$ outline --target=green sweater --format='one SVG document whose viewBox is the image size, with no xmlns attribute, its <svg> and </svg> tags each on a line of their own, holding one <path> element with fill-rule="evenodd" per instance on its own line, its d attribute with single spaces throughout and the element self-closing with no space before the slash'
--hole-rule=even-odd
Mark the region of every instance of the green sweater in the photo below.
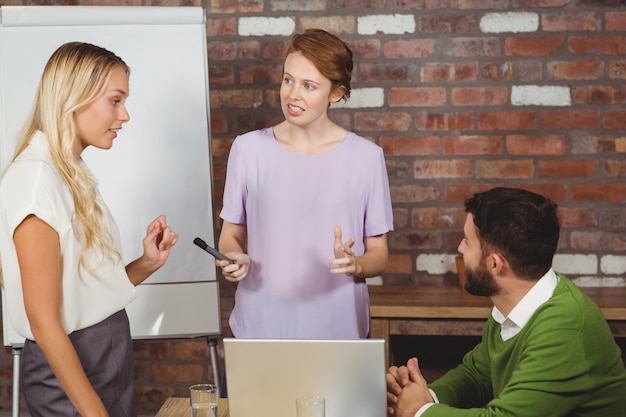
<svg viewBox="0 0 626 417">
<path fill-rule="evenodd" d="M 602 312 L 592 300 L 578 289 L 570 280 L 560 275 L 558 284 L 551 298 L 538 308 L 519 334 L 506 341 L 501 340 L 499 324 L 490 316 L 483 330 L 481 342 L 465 356 L 461 365 L 428 386 L 436 393 L 440 403 L 432 406 L 423 413 L 423 417 L 601 417 L 626 417 L 626 374 L 620 350 L 617 346 Z"/>
</svg>

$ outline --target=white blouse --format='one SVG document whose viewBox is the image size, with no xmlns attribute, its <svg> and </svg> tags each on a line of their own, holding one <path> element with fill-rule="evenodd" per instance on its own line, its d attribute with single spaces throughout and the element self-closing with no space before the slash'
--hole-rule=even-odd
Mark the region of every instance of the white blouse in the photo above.
<svg viewBox="0 0 626 417">
<path fill-rule="evenodd" d="M 11 324 L 19 335 L 34 340 L 25 311 L 19 267 L 13 237 L 15 230 L 27 216 L 33 214 L 48 224 L 58 233 L 62 259 L 62 286 L 61 321 L 67 333 L 82 329 L 98 323 L 124 308 L 136 295 L 135 287 L 128 278 L 121 255 L 121 243 L 118 228 L 108 209 L 98 193 L 97 200 L 104 212 L 103 229 L 110 231 L 113 246 L 120 255 L 112 258 L 91 252 L 86 261 L 93 273 L 79 266 L 79 259 L 85 242 L 75 215 L 73 199 L 68 189 L 59 176 L 52 162 L 44 133 L 37 132 L 26 149 L 10 165 L 0 180 L 0 259 L 2 264 L 8 314 Z"/>
</svg>

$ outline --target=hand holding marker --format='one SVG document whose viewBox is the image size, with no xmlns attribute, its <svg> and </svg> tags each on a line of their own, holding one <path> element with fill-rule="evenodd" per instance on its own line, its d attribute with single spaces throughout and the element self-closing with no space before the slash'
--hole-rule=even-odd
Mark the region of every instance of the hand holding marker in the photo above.
<svg viewBox="0 0 626 417">
<path fill-rule="evenodd" d="M 197 237 L 194 240 L 194 244 L 195 244 L 213 256 L 217 259 L 221 260 L 225 260 L 232 264 L 234 261 L 223 254 L 214 248 L 210 246 L 204 241 L 201 238 Z"/>
</svg>

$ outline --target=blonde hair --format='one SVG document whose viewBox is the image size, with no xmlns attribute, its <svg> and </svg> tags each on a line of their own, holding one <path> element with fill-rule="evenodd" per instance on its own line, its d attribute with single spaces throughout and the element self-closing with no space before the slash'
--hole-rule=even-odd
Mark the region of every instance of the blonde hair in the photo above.
<svg viewBox="0 0 626 417">
<path fill-rule="evenodd" d="M 27 147 L 34 134 L 39 130 L 45 134 L 53 163 L 62 180 L 67 186 L 72 196 L 78 221 L 81 226 L 85 241 L 80 258 L 80 265 L 86 267 L 85 261 L 87 252 L 93 248 L 98 248 L 106 255 L 118 255 L 112 245 L 110 238 L 102 229 L 103 208 L 96 201 L 96 186 L 90 179 L 87 172 L 80 164 L 80 159 L 75 156 L 77 137 L 74 122 L 74 112 L 92 101 L 102 94 L 113 69 L 120 67 L 130 76 L 130 69 L 123 60 L 110 51 L 95 45 L 79 42 L 70 42 L 59 47 L 48 60 L 41 77 L 32 109 L 19 135 L 13 160 Z"/>
</svg>

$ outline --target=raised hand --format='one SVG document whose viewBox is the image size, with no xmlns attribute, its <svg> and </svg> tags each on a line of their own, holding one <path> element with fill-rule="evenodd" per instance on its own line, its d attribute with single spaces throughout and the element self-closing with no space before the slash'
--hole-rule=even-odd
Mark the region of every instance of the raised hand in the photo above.
<svg viewBox="0 0 626 417">
<path fill-rule="evenodd" d="M 342 229 L 337 225 L 334 229 L 334 252 L 335 258 L 328 261 L 329 266 L 335 266 L 331 269 L 331 273 L 336 274 L 343 274 L 351 276 L 356 275 L 357 269 L 357 262 L 352 248 L 355 242 L 354 236 L 352 237 L 345 242 L 342 241 Z"/>
</svg>

